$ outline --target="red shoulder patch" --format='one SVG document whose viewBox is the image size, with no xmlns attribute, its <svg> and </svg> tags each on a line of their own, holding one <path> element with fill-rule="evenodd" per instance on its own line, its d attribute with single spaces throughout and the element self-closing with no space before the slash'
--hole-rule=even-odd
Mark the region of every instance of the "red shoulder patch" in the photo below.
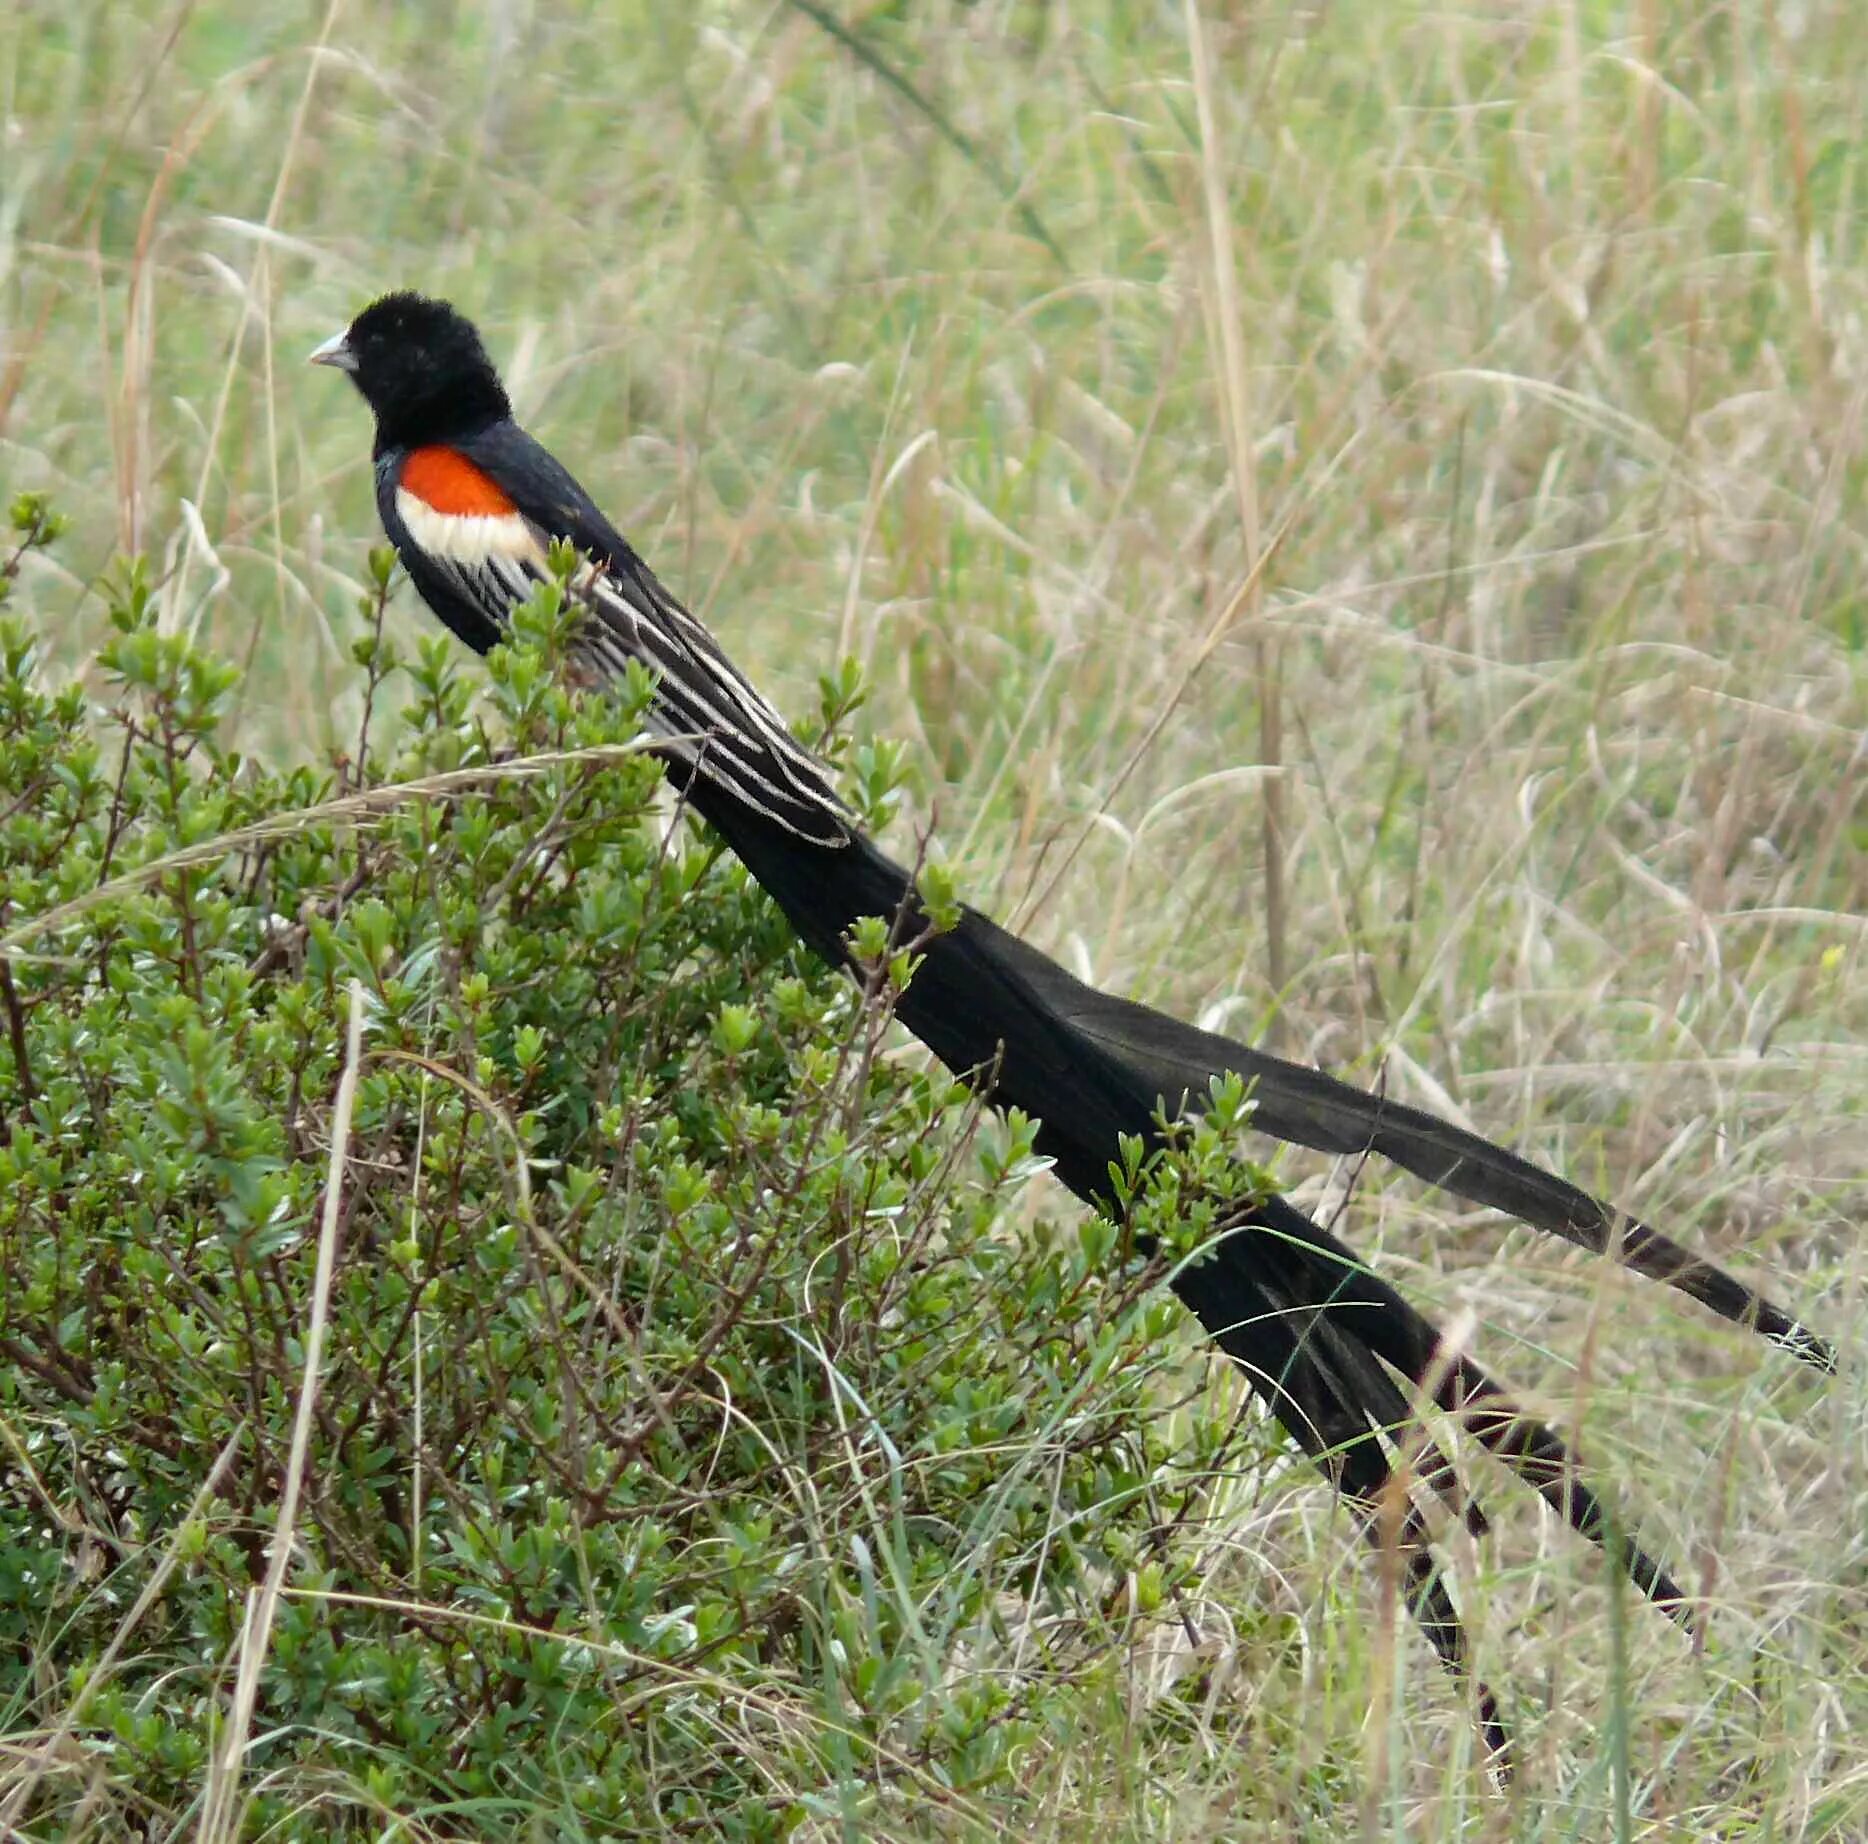
<svg viewBox="0 0 1868 1844">
<path fill-rule="evenodd" d="M 503 517 L 517 511 L 513 501 L 488 474 L 459 452 L 446 446 L 436 445 L 413 449 L 403 464 L 398 485 L 437 512 L 457 516 Z"/>
</svg>

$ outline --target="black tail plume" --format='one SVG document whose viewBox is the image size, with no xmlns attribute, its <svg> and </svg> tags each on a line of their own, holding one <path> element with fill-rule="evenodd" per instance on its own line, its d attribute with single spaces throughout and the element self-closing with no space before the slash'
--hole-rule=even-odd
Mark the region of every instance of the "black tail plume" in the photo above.
<svg viewBox="0 0 1868 1844">
<path fill-rule="evenodd" d="M 1060 1179 L 1083 1199 L 1104 1208 L 1122 1135 L 1159 1143 L 1161 1116 L 1205 1105 L 1213 1077 L 1237 1072 L 1256 1102 L 1252 1125 L 1282 1140 L 1343 1155 L 1375 1150 L 1411 1172 L 1665 1280 L 1824 1369 L 1834 1364 L 1829 1347 L 1782 1309 L 1644 1224 L 1612 1213 L 1579 1188 L 1453 1124 L 1092 989 L 984 916 L 966 910 L 956 928 L 923 940 L 921 963 L 896 1008 L 899 1019 L 953 1071 L 991 1071 L 992 1099 L 1030 1114 Z M 1298 1444 L 1328 1475 L 1377 1543 L 1397 1546 L 1410 1609 L 1447 1666 L 1470 1678 L 1466 1638 L 1417 1506 L 1392 1507 L 1410 1474 L 1456 1505 L 1475 1535 L 1487 1527 L 1478 1503 L 1461 1500 L 1450 1460 L 1419 1424 L 1417 1406 L 1428 1400 L 1468 1429 L 1504 1468 L 1537 1491 L 1574 1530 L 1609 1554 L 1638 1588 L 1683 1624 L 1691 1624 L 1688 1600 L 1661 1563 L 1621 1535 L 1554 1430 L 1519 1407 L 1467 1353 L 1446 1349 L 1431 1322 L 1323 1228 L 1276 1195 L 1261 1198 L 1206 1254 L 1175 1273 L 1172 1286 Z M 859 915 L 903 916 L 908 936 L 924 930 L 909 874 L 860 834 L 835 852 L 808 852 L 696 781 L 689 791 L 813 948 L 832 963 L 848 962 L 844 932 Z M 1485 1743 L 1502 1772 L 1507 1740 L 1493 1693 L 1472 1679 Z"/>
</svg>

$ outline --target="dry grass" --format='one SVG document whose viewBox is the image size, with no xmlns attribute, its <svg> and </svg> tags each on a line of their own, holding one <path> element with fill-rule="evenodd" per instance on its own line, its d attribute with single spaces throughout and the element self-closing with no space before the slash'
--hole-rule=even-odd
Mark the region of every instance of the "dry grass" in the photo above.
<svg viewBox="0 0 1868 1844">
<path fill-rule="evenodd" d="M 1860 23 L 1836 0 L 1755 8 L 1203 6 L 1204 74 L 1177 8 L 928 1 L 909 10 L 838 6 L 895 86 L 799 5 L 175 8 L 145 15 L 28 3 L 0 26 L 0 478 L 55 491 L 88 566 L 135 542 L 164 563 L 170 616 L 250 664 L 242 723 L 256 748 L 324 752 L 353 735 L 356 676 L 328 621 L 355 594 L 371 518 L 362 409 L 298 357 L 375 290 L 411 282 L 454 297 L 487 326 L 523 410 L 755 674 L 796 705 L 842 641 L 875 675 L 874 726 L 912 738 L 961 885 L 1101 980 L 1390 1083 L 1560 1164 L 1848 1334 L 1858 1312 L 1868 1056 L 1868 603 L 1860 592 L 1868 319 Z M 1467 1594 L 1530 1735 L 1521 1786 L 1501 1802 L 1472 1770 L 1462 1708 L 1411 1643 L 1386 1648 L 1357 1546 L 1317 1491 L 1248 1483 L 1213 1554 L 1214 1633 L 1229 1602 L 1289 1608 L 1286 1656 L 1214 1656 L 1208 1722 L 1168 1731 L 1121 1712 L 1130 1776 L 1085 1780 L 1068 1747 L 1033 1768 L 1029 1836 L 1267 1836 L 1842 1838 L 1867 1834 L 1868 1413 L 1858 1361 L 1820 1388 L 1672 1299 L 1371 1174 L 1350 1206 L 1352 1238 L 1447 1314 L 1471 1305 L 1481 1349 L 1571 1421 L 1646 1533 L 1695 1571 L 1714 1610 L 1703 1653 L 1629 1608 L 1624 1650 L 1592 1562 L 1521 1506 Z M 1399 1672 L 1367 1797 L 1325 1771 Z M 1621 1724 L 1634 1777 L 1621 1816 L 1609 1766 Z M 1282 913 L 1268 916 L 1266 839 L 1282 838 Z"/>
</svg>

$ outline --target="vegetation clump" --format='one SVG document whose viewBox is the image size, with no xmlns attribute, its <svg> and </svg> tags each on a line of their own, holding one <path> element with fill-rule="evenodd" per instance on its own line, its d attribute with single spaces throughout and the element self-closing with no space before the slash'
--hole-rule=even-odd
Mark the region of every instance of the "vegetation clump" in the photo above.
<svg viewBox="0 0 1868 1844">
<path fill-rule="evenodd" d="M 547 590 L 491 662 L 488 699 L 441 636 L 402 659 L 382 632 L 392 559 L 378 553 L 354 651 L 370 692 L 354 753 L 332 771 L 264 766 L 218 740 L 237 672 L 161 629 L 141 570 L 114 579 L 111 638 L 85 682 L 48 686 L 27 623 L 0 614 L 0 1416 L 9 1453 L 0 1494 L 0 1712 L 44 1745 L 0 1795 L 35 1836 L 190 1834 L 245 1648 L 264 1646 L 240 1789 L 242 1836 L 662 1835 L 778 1838 L 815 1819 L 869 1836 L 907 1801 L 976 1823 L 1070 1699 L 1110 1695 L 1136 1632 L 1173 1613 L 1185 1545 L 1224 1427 L 1172 1407 L 1178 1309 L 1107 1222 L 1011 1221 L 1036 1159 L 1025 1123 L 992 1119 L 949 1077 L 891 1053 L 887 1003 L 899 960 L 860 989 L 807 958 L 747 877 L 696 826 L 669 820 L 637 728 L 643 694 L 573 701 L 553 670 L 564 622 Z M 329 1212 L 336 1244 L 310 1444 L 294 1452 L 320 1229 Z M 825 741 L 872 809 L 892 792 L 894 759 L 834 736 L 857 691 L 827 681 Z M 252 1619 L 289 1473 L 303 1465 L 283 1592 L 263 1633 Z M 8 576 L 58 532 L 42 502 L 21 500 Z M 338 1108 L 351 1006 L 363 1020 L 348 1110 Z"/>
</svg>

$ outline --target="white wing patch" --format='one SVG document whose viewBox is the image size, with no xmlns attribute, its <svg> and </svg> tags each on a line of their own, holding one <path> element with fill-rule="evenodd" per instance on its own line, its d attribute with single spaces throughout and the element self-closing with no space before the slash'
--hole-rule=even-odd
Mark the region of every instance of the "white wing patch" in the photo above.
<svg viewBox="0 0 1868 1844">
<path fill-rule="evenodd" d="M 395 499 L 396 511 L 417 547 L 432 558 L 468 571 L 503 564 L 527 565 L 543 574 L 547 566 L 546 548 L 535 527 L 517 511 L 498 515 L 468 515 L 440 511 L 407 489 L 398 486 Z"/>
</svg>

